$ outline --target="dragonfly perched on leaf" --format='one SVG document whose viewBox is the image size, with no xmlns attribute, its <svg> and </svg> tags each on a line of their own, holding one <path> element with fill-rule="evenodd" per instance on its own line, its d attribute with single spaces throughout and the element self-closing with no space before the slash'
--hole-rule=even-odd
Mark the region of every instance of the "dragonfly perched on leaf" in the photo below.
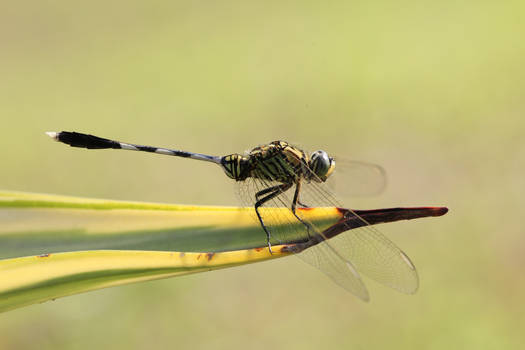
<svg viewBox="0 0 525 350">
<path fill-rule="evenodd" d="M 120 149 L 149 152 L 206 161 L 220 165 L 228 177 L 236 181 L 240 196 L 245 205 L 253 207 L 255 215 L 265 234 L 270 252 L 274 243 L 296 243 L 289 246 L 295 254 L 308 263 L 318 268 L 338 284 L 363 300 L 369 300 L 368 292 L 359 274 L 362 273 L 385 285 L 405 293 L 414 293 L 418 287 L 418 276 L 415 267 L 406 254 L 376 229 L 352 210 L 344 210 L 344 219 L 340 225 L 338 233 L 344 231 L 345 222 L 353 222 L 350 232 L 333 236 L 323 227 L 314 224 L 303 214 L 310 208 L 323 208 L 320 210 L 331 210 L 342 207 L 324 183 L 332 176 L 336 167 L 336 161 L 321 149 L 310 154 L 284 141 L 275 141 L 265 145 L 256 147 L 246 154 L 232 154 L 224 156 L 215 156 L 170 149 L 126 143 L 81 133 L 64 131 L 47 133 L 51 138 L 74 147 L 93 149 Z M 375 174 L 373 191 L 380 191 L 384 183 L 384 171 L 379 167 L 370 163 L 354 162 L 350 166 L 359 173 Z M 275 207 L 284 207 L 290 210 L 271 210 Z"/>
</svg>

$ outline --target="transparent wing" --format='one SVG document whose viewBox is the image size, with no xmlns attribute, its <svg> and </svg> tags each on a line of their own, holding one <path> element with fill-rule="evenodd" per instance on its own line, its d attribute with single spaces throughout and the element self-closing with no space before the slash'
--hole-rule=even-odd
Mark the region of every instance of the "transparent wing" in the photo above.
<svg viewBox="0 0 525 350">
<path fill-rule="evenodd" d="M 369 300 L 368 292 L 357 271 L 350 261 L 343 258 L 328 240 L 323 241 L 297 254 L 299 258 L 322 271 L 336 283 L 342 287 L 365 301 Z M 307 222 L 310 227 L 310 233 L 305 225 L 298 220 L 290 210 L 280 211 L 268 210 L 274 207 L 280 207 L 291 208 L 294 188 L 290 188 L 287 192 L 280 191 L 278 195 L 269 201 L 259 209 L 262 218 L 272 237 L 271 243 L 307 242 L 312 236 L 323 236 L 320 232 L 311 222 Z M 275 182 L 249 178 L 244 181 L 237 183 L 239 196 L 245 206 L 254 206 L 256 193 L 279 184 Z M 256 215 L 254 210 L 254 219 L 258 220 Z M 302 220 L 308 221 L 303 217 Z"/>
<path fill-rule="evenodd" d="M 347 217 L 354 217 L 364 222 L 365 226 L 356 229 L 352 229 L 342 233 L 329 240 L 331 245 L 339 252 L 343 258 L 351 262 L 359 272 L 371 278 L 380 283 L 402 292 L 411 294 L 417 290 L 419 282 L 415 267 L 406 254 L 387 238 L 376 228 L 365 221 L 352 211 L 348 211 Z M 304 204 L 311 206 L 343 207 L 328 190 L 323 183 L 312 182 L 302 185 L 301 200 Z"/>
<path fill-rule="evenodd" d="M 357 272 L 364 274 L 380 283 L 405 293 L 414 293 L 418 287 L 418 277 L 416 269 L 406 254 L 374 227 L 370 225 L 351 210 L 347 215 L 362 220 L 365 226 L 350 230 L 305 250 L 297 255 L 308 263 L 318 268 L 332 278 L 335 282 L 364 300 L 368 300 L 368 294 Z M 305 225 L 299 225 L 298 220 L 291 211 L 285 212 L 266 211 L 262 209 L 261 214 L 271 233 L 273 238 L 280 242 L 287 242 L 292 235 L 306 241 L 311 237 Z M 300 202 L 310 207 L 342 207 L 324 183 L 312 181 L 308 182 L 303 179 L 299 198 Z M 250 178 L 240 184 L 240 195 L 245 205 L 253 206 L 255 202 L 255 193 L 278 184 L 279 183 Z M 291 208 L 294 186 L 268 202 L 266 206 L 284 207 Z M 312 223 L 308 222 L 316 235 L 323 235 Z M 306 177 L 314 178 L 315 174 L 309 173 Z M 308 221 L 306 217 L 301 217 L 302 221 Z M 296 211 L 299 216 L 302 212 Z"/>
<path fill-rule="evenodd" d="M 343 259 L 334 249 L 332 244 L 325 240 L 310 248 L 304 250 L 296 255 L 307 263 L 317 268 L 327 275 L 338 285 L 365 301 L 369 301 L 369 294 L 358 272 L 351 262 Z"/>
<path fill-rule="evenodd" d="M 384 168 L 376 164 L 360 161 L 352 160 L 342 157 L 335 157 L 335 169 L 333 174 L 328 178 L 327 183 L 329 187 L 342 196 L 371 196 L 381 194 L 385 189 L 387 185 L 387 177 Z"/>
</svg>

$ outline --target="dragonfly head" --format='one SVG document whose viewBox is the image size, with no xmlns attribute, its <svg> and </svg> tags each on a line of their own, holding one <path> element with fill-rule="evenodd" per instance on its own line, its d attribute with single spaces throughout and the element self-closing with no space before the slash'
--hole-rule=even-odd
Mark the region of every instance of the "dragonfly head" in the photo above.
<svg viewBox="0 0 525 350">
<path fill-rule="evenodd" d="M 327 180 L 327 179 L 335 169 L 335 160 L 331 157 L 324 151 L 320 150 L 312 153 L 310 159 L 309 163 L 309 167 L 316 176 L 313 180 L 319 182 L 323 182 Z"/>
</svg>

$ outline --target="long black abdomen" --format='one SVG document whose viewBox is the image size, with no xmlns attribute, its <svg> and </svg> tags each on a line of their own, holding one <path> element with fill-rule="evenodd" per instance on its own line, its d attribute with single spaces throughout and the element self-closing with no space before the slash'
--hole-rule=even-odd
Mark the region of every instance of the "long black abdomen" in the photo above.
<svg viewBox="0 0 525 350">
<path fill-rule="evenodd" d="M 73 147 L 85 148 L 90 149 L 121 149 L 120 143 L 115 141 L 99 137 L 92 135 L 74 132 L 63 131 L 58 133 L 57 133 L 55 137 L 57 141 L 59 141 L 69 145 Z"/>
</svg>

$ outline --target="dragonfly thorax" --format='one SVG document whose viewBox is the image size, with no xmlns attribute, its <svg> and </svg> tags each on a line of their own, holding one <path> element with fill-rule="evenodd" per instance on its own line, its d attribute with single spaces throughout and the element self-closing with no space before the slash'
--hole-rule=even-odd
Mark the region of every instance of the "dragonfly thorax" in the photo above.
<svg viewBox="0 0 525 350">
<path fill-rule="evenodd" d="M 301 177 L 307 181 L 324 182 L 330 176 L 335 167 L 335 161 L 324 151 L 319 151 L 313 152 L 310 156 L 302 150 L 283 141 L 275 141 L 265 145 L 259 146 L 251 150 L 247 155 L 233 154 L 225 156 L 221 158 L 221 164 L 227 176 L 237 181 L 243 181 L 250 177 L 270 181 L 274 181 L 282 183 L 297 183 Z"/>
</svg>

